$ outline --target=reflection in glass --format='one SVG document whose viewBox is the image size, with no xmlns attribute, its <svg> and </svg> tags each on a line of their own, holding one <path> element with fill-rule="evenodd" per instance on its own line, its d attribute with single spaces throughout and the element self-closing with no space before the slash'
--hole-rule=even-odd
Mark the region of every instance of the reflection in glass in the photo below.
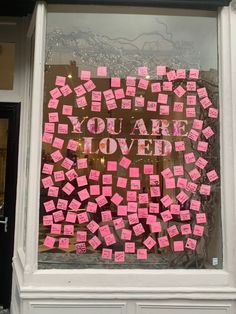
<svg viewBox="0 0 236 314">
<path fill-rule="evenodd" d="M 7 146 L 8 126 L 8 119 L 0 119 L 0 217 L 3 217 L 4 215 L 4 203 L 5 185 L 6 163 L 7 151 Z"/>
</svg>

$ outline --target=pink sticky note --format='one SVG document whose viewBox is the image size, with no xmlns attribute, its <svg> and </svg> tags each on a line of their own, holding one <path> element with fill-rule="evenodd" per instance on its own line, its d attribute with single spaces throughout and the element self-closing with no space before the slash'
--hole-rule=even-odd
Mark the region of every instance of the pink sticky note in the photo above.
<svg viewBox="0 0 236 314">
<path fill-rule="evenodd" d="M 67 195 L 70 195 L 74 190 L 75 189 L 73 185 L 68 182 L 67 182 L 62 189 Z"/>
<path fill-rule="evenodd" d="M 197 212 L 196 217 L 197 224 L 206 223 L 207 222 L 206 215 L 205 213 L 198 213 Z"/>
<path fill-rule="evenodd" d="M 140 207 L 139 209 L 138 207 L 138 218 L 143 218 L 148 219 L 149 217 L 149 221 L 148 222 L 146 221 L 147 224 L 154 222 L 152 221 L 157 221 L 155 220 L 151 220 L 153 219 L 149 216 L 155 216 L 153 215 L 148 215 L 148 208 L 144 207 Z"/>
<path fill-rule="evenodd" d="M 173 242 L 174 248 L 174 252 L 177 252 L 184 251 L 184 242 L 182 241 L 175 241 Z"/>
<path fill-rule="evenodd" d="M 59 121 L 59 119 L 58 112 L 52 112 L 48 113 L 48 119 L 50 123 L 54 123 L 55 121 L 55 123 Z"/>
<path fill-rule="evenodd" d="M 139 176 L 139 168 L 135 167 L 130 167 L 129 170 L 129 176 L 133 178 L 138 178 Z"/>
<path fill-rule="evenodd" d="M 68 124 L 58 124 L 58 134 L 68 134 Z"/>
<path fill-rule="evenodd" d="M 172 238 L 179 234 L 179 232 L 176 225 L 173 225 L 169 227 L 168 226 L 167 230 L 169 237 Z"/>
<path fill-rule="evenodd" d="M 189 78 L 194 79 L 198 79 L 199 77 L 199 70 L 197 69 L 190 69 L 189 74 Z"/>
<path fill-rule="evenodd" d="M 121 251 L 117 251 L 116 250 L 115 255 L 114 261 L 120 263 L 124 262 L 125 260 L 125 252 Z"/>
<path fill-rule="evenodd" d="M 219 178 L 215 170 L 210 170 L 212 171 L 207 172 L 207 176 L 210 182 L 212 182 L 218 179 Z"/>
<path fill-rule="evenodd" d="M 100 112 L 101 110 L 101 102 L 94 102 L 94 100 L 91 104 L 91 111 L 96 112 Z"/>
<path fill-rule="evenodd" d="M 120 194 L 119 196 L 119 193 L 115 193 L 111 199 L 111 203 L 112 202 L 117 206 L 122 202 L 123 198 Z"/>
<path fill-rule="evenodd" d="M 175 90 L 174 88 L 174 92 L 179 98 L 183 96 L 186 92 L 186 91 L 180 84 Z"/>
<path fill-rule="evenodd" d="M 159 197 L 161 194 L 159 185 L 158 187 L 156 186 L 152 186 L 151 188 L 150 186 L 150 191 L 151 197 Z"/>
<path fill-rule="evenodd" d="M 65 249 L 69 248 L 69 242 L 70 242 L 69 238 L 59 238 L 59 248 L 61 249 Z"/>
<path fill-rule="evenodd" d="M 83 189 L 77 193 L 81 201 L 83 201 L 89 198 L 90 196 L 90 195 L 87 189 L 85 189 L 87 188 Z"/>
<path fill-rule="evenodd" d="M 193 169 L 190 171 L 189 170 L 189 175 L 192 181 L 194 181 L 201 177 L 201 175 L 199 171 L 195 168 Z"/>
<path fill-rule="evenodd" d="M 168 178 L 172 178 L 173 176 L 173 174 L 170 168 L 166 168 L 162 171 L 161 172 L 162 176 L 166 179 Z"/>
<path fill-rule="evenodd" d="M 78 210 L 80 208 L 81 204 L 78 200 L 74 199 L 72 199 L 68 207 L 73 210 Z"/>
<path fill-rule="evenodd" d="M 126 92 L 126 96 L 133 97 L 136 95 L 136 87 L 128 86 L 127 85 Z"/>
<path fill-rule="evenodd" d="M 208 139 L 209 138 L 215 134 L 211 127 L 209 125 L 208 127 L 202 130 L 202 132 L 206 139 Z"/>
<path fill-rule="evenodd" d="M 188 138 L 192 140 L 193 141 L 197 141 L 198 138 L 200 134 L 196 131 L 197 130 L 191 129 L 188 134 Z"/>
<path fill-rule="evenodd" d="M 123 88 L 119 88 L 121 89 L 118 89 L 114 91 L 115 93 L 115 98 L 117 99 L 121 99 L 125 97 L 124 91 Z"/>
<path fill-rule="evenodd" d="M 80 75 L 80 79 L 83 80 L 90 80 L 91 74 L 91 72 L 89 71 L 82 70 Z"/>
<path fill-rule="evenodd" d="M 140 180 L 131 180 L 130 184 L 131 190 L 140 190 L 140 186 L 141 186 Z"/>
<path fill-rule="evenodd" d="M 84 174 L 83 176 L 80 176 L 76 178 L 77 183 L 78 187 L 84 186 L 88 185 L 87 178 Z"/>
<path fill-rule="evenodd" d="M 143 67 L 138 67 L 138 75 L 141 76 L 147 76 L 148 74 L 148 68 L 145 66 L 141 66 Z"/>
<path fill-rule="evenodd" d="M 208 116 L 208 117 L 216 119 L 217 117 L 218 119 L 218 109 L 216 108 L 211 107 L 210 109 L 209 107 Z"/>
<path fill-rule="evenodd" d="M 144 103 L 145 101 L 144 97 L 135 97 L 135 107 L 144 107 Z"/>
<path fill-rule="evenodd" d="M 80 213 L 77 215 L 78 221 L 78 223 L 81 224 L 85 223 L 89 221 L 89 218 L 87 212 L 82 212 L 84 213 Z"/>
<path fill-rule="evenodd" d="M 133 226 L 133 230 L 136 236 L 138 236 L 144 233 L 145 231 L 142 224 L 140 223 L 136 224 L 138 225 Z"/>
<path fill-rule="evenodd" d="M 90 187 L 90 195 L 100 195 L 100 185 L 90 185 L 89 189 Z"/>
<path fill-rule="evenodd" d="M 66 81 L 66 77 L 62 76 L 56 76 L 55 85 L 60 86 L 64 86 Z"/>
<path fill-rule="evenodd" d="M 124 109 L 131 109 L 131 99 L 122 99 L 121 108 Z"/>
<path fill-rule="evenodd" d="M 87 158 L 83 158 L 81 159 L 77 159 L 77 165 L 78 169 L 84 169 L 88 167 L 87 162 Z"/>
<path fill-rule="evenodd" d="M 73 169 L 70 170 L 65 173 L 67 178 L 68 178 L 69 181 L 73 181 L 74 179 L 78 177 L 78 176 L 77 172 Z"/>
<path fill-rule="evenodd" d="M 96 86 L 92 80 L 88 80 L 84 85 L 84 86 L 88 92 L 90 92 L 96 88 Z"/>
<path fill-rule="evenodd" d="M 49 236 L 46 236 L 45 240 L 44 238 L 44 246 L 48 247 L 49 248 L 53 248 L 55 244 L 56 240 L 55 238 Z"/>
<path fill-rule="evenodd" d="M 160 76 L 166 75 L 166 66 L 157 66 L 156 69 L 156 73 L 159 77 Z"/>
<path fill-rule="evenodd" d="M 174 80 L 178 77 L 176 77 L 176 72 L 173 70 L 169 71 L 166 75 L 167 75 L 167 79 L 170 81 Z"/>
<path fill-rule="evenodd" d="M 53 139 L 53 134 L 47 133 L 45 131 L 42 137 L 42 142 L 46 143 L 51 144 Z"/>
<path fill-rule="evenodd" d="M 125 205 L 119 205 L 117 208 L 117 216 L 126 216 L 127 214 L 127 206 Z"/>
<path fill-rule="evenodd" d="M 48 190 L 48 196 L 54 197 L 58 197 L 59 189 L 59 187 L 50 186 Z"/>
<path fill-rule="evenodd" d="M 139 223 L 139 219 L 137 213 L 132 213 L 134 214 L 129 214 L 128 217 L 129 224 L 132 225 Z"/>
<path fill-rule="evenodd" d="M 187 105 L 194 106 L 196 105 L 197 99 L 196 101 L 196 96 L 194 95 L 188 95 L 187 98 Z"/>
<path fill-rule="evenodd" d="M 60 210 L 53 213 L 53 218 L 55 222 L 59 222 L 64 221 L 64 215 L 62 210 Z"/>
<path fill-rule="evenodd" d="M 115 97 L 112 89 L 107 89 L 109 90 L 105 90 L 103 93 L 104 96 L 106 101 L 108 101 L 112 99 L 114 99 L 114 97 Z"/>
<path fill-rule="evenodd" d="M 121 81 L 120 77 L 111 77 L 111 87 L 120 87 Z"/>
<path fill-rule="evenodd" d="M 186 70 L 184 69 L 177 69 L 176 71 L 176 75 L 178 79 L 185 79 L 186 77 Z"/>
<path fill-rule="evenodd" d="M 178 204 L 171 204 L 170 207 L 170 213 L 173 215 L 179 215 L 180 213 L 180 205 Z"/>
<path fill-rule="evenodd" d="M 103 222 L 110 221 L 112 220 L 112 214 L 110 210 L 105 210 L 107 211 L 102 211 L 101 213 L 101 217 Z"/>
<path fill-rule="evenodd" d="M 97 209 L 97 204 L 93 202 L 88 202 L 87 206 L 86 211 L 92 213 L 96 213 Z"/>
<path fill-rule="evenodd" d="M 137 260 L 146 260 L 147 258 L 147 249 L 137 249 Z"/>
<path fill-rule="evenodd" d="M 132 235 L 132 231 L 128 229 L 122 229 L 121 234 L 121 239 L 124 240 L 130 240 Z"/>
<path fill-rule="evenodd" d="M 113 222 L 115 230 L 119 230 L 124 228 L 125 226 L 123 218 L 116 218 L 118 219 L 114 219 Z"/>
<path fill-rule="evenodd" d="M 150 226 L 150 229 L 152 233 L 157 233 L 162 231 L 162 227 L 160 222 L 154 222 L 156 223 L 152 223 Z"/>
<path fill-rule="evenodd" d="M 52 98 L 55 99 L 59 98 L 62 94 L 61 93 L 59 89 L 57 88 L 55 88 L 49 92 Z"/>
<path fill-rule="evenodd" d="M 203 88 L 198 88 L 197 91 L 199 98 L 209 97 L 208 96 L 208 95 L 207 91 L 205 87 L 201 87 Z"/>
<path fill-rule="evenodd" d="M 186 243 L 185 247 L 191 249 L 191 250 L 195 250 L 196 249 L 197 241 L 194 239 L 188 238 Z"/>
<path fill-rule="evenodd" d="M 173 167 L 174 169 L 174 176 L 180 176 L 184 175 L 184 169 L 182 165 L 177 165 Z"/>
<path fill-rule="evenodd" d="M 201 202 L 197 200 L 192 199 L 190 202 L 190 209 L 192 210 L 199 211 L 201 206 Z"/>
<path fill-rule="evenodd" d="M 64 230 L 63 234 L 66 235 L 74 235 L 74 225 L 64 225 Z"/>
<path fill-rule="evenodd" d="M 95 200 L 97 203 L 99 207 L 101 207 L 107 204 L 108 202 L 105 196 L 103 195 L 99 195 L 101 196 L 98 196 Z"/>
<path fill-rule="evenodd" d="M 53 216 L 51 215 L 44 215 L 43 218 L 43 225 L 45 226 L 49 226 L 53 224 Z"/>
<path fill-rule="evenodd" d="M 87 226 L 87 229 L 93 233 L 94 233 L 99 229 L 99 225 L 93 220 L 92 221 L 91 220 Z"/>
<path fill-rule="evenodd" d="M 208 142 L 200 141 L 199 141 L 197 145 L 197 150 L 203 152 L 207 152 L 208 148 Z"/>
<path fill-rule="evenodd" d="M 103 248 L 102 251 L 102 258 L 105 259 L 111 260 L 112 258 L 112 249 Z"/>
<path fill-rule="evenodd" d="M 128 168 L 131 163 L 131 160 L 126 157 L 122 157 L 122 158 L 119 163 L 120 166 L 126 169 Z"/>
<path fill-rule="evenodd" d="M 42 182 L 44 189 L 46 189 L 51 186 L 55 184 L 54 183 L 51 177 L 52 176 L 49 176 L 44 178 L 43 177 Z"/>
<path fill-rule="evenodd" d="M 211 186 L 209 185 L 203 184 L 200 186 L 200 190 L 199 193 L 203 195 L 209 196 L 211 192 Z"/>
<path fill-rule="evenodd" d="M 135 243 L 133 242 L 126 242 L 125 245 L 125 253 L 135 253 Z"/>
<path fill-rule="evenodd" d="M 155 185 L 153 186 L 159 185 L 160 180 L 159 175 L 150 175 L 149 180 L 151 186 L 152 186 Z"/>
<path fill-rule="evenodd" d="M 196 161 L 194 153 L 186 153 L 188 154 L 184 154 L 185 163 L 187 164 L 194 163 Z"/>
<path fill-rule="evenodd" d="M 212 104 L 211 100 L 207 97 L 206 97 L 202 99 L 201 98 L 200 102 L 203 108 L 206 109 L 212 105 Z"/>
<path fill-rule="evenodd" d="M 176 196 L 176 199 L 182 204 L 184 204 L 189 198 L 189 196 L 185 193 L 182 191 Z"/>
<path fill-rule="evenodd" d="M 204 232 L 204 227 L 199 225 L 195 225 L 193 230 L 193 234 L 196 236 L 198 236 L 202 237 Z"/>
<path fill-rule="evenodd" d="M 67 210 L 65 209 L 67 209 L 68 201 L 69 200 L 61 199 L 59 198 L 57 202 L 57 209 Z"/>
<path fill-rule="evenodd" d="M 56 99 L 53 98 L 49 100 L 48 104 L 48 108 L 54 109 L 58 109 L 57 108 L 59 101 L 60 100 Z"/>
<path fill-rule="evenodd" d="M 144 79 L 140 79 L 138 84 L 138 88 L 142 89 L 147 90 L 149 82 L 149 81 Z"/>
<path fill-rule="evenodd" d="M 62 225 L 60 224 L 53 224 L 51 225 L 51 229 L 50 233 L 53 234 L 61 234 Z"/>
<path fill-rule="evenodd" d="M 101 242 L 97 236 L 95 236 L 88 241 L 91 246 L 94 250 L 99 246 L 101 245 Z"/>
<path fill-rule="evenodd" d="M 60 149 L 62 149 L 64 142 L 64 140 L 59 138 L 55 137 L 52 144 L 52 147 Z"/>
<path fill-rule="evenodd" d="M 188 210 L 181 210 L 180 213 L 180 219 L 181 221 L 185 221 L 190 220 L 191 216 L 190 218 L 190 211 Z"/>
<path fill-rule="evenodd" d="M 65 97 L 72 93 L 72 91 L 69 85 L 67 83 L 66 85 L 60 88 L 60 90 L 64 97 Z"/>
<path fill-rule="evenodd" d="M 172 91 L 173 85 L 173 83 L 168 81 L 164 81 L 162 87 L 163 87 L 163 91 Z"/>
<path fill-rule="evenodd" d="M 152 83 L 151 85 L 151 89 L 152 93 L 160 92 L 161 90 L 161 84 L 157 82 L 158 83 Z"/>
<path fill-rule="evenodd" d="M 76 213 L 72 212 L 67 212 L 66 218 L 66 222 L 75 223 L 77 217 Z"/>
<path fill-rule="evenodd" d="M 101 91 L 92 91 L 92 101 L 100 102 L 102 98 L 102 94 Z"/>
<path fill-rule="evenodd" d="M 149 203 L 149 198 L 148 193 L 140 193 L 138 197 L 139 201 L 140 204 L 144 204 Z"/>
<path fill-rule="evenodd" d="M 84 87 L 82 86 L 84 85 L 78 85 L 78 86 L 74 88 L 74 90 L 76 94 L 77 97 L 81 97 L 82 95 L 86 94 L 86 91 Z"/>
<path fill-rule="evenodd" d="M 192 233 L 191 226 L 190 224 L 185 224 L 181 225 L 181 234 L 183 235 L 187 235 Z"/>
<path fill-rule="evenodd" d="M 53 123 L 45 123 L 44 126 L 44 132 L 47 133 L 54 133 L 55 131 L 55 124 Z"/>
<path fill-rule="evenodd" d="M 194 183 L 189 181 L 187 184 L 186 189 L 186 191 L 189 191 L 193 193 L 196 192 L 198 185 Z"/>
<path fill-rule="evenodd" d="M 192 118 L 196 117 L 196 109 L 194 108 L 186 108 L 186 117 L 188 118 Z"/>
<path fill-rule="evenodd" d="M 102 189 L 102 194 L 105 196 L 111 197 L 113 193 L 112 190 L 112 186 L 103 186 Z"/>
<path fill-rule="evenodd" d="M 149 213 L 155 213 L 155 214 L 159 213 L 159 207 L 160 207 L 159 203 L 151 203 L 153 202 L 149 203 Z"/>
<path fill-rule="evenodd" d="M 117 162 L 115 161 L 108 161 L 107 164 L 107 171 L 117 171 Z"/>
<path fill-rule="evenodd" d="M 158 96 L 158 103 L 163 104 L 167 104 L 168 100 L 168 95 L 166 94 L 161 94 L 161 92 Z"/>
<path fill-rule="evenodd" d="M 146 224 L 149 225 L 156 223 L 156 215 L 152 215 L 148 214 L 146 218 Z M 141 218 L 140 215 L 139 218 Z"/>
<path fill-rule="evenodd" d="M 187 179 L 183 178 L 178 178 L 177 183 L 177 187 L 185 189 L 187 185 Z"/>
<path fill-rule="evenodd" d="M 100 171 L 92 169 L 90 170 L 89 179 L 91 180 L 98 181 L 100 176 Z"/>
<path fill-rule="evenodd" d="M 107 67 L 103 66 L 98 66 L 97 71 L 97 76 L 102 77 L 108 76 L 107 75 Z"/>
<path fill-rule="evenodd" d="M 162 204 L 166 207 L 170 206 L 173 202 L 173 201 L 170 197 L 169 195 L 165 195 L 165 196 L 161 198 L 161 200 Z"/>
<path fill-rule="evenodd" d="M 187 91 L 196 91 L 196 82 L 192 81 L 188 81 L 187 84 Z"/>
<path fill-rule="evenodd" d="M 127 184 L 128 179 L 127 181 L 127 179 L 122 177 L 118 177 L 116 186 L 120 188 L 126 188 Z"/>
<path fill-rule="evenodd" d="M 136 202 L 137 198 L 137 192 L 135 191 L 127 191 L 127 197 L 126 197 L 128 202 Z"/>
<path fill-rule="evenodd" d="M 149 238 L 146 238 L 143 242 L 144 245 L 150 250 L 156 245 L 156 241 L 150 236 L 147 237 Z"/>
<path fill-rule="evenodd" d="M 202 169 L 204 169 L 208 162 L 208 161 L 201 157 L 199 157 L 195 164 L 196 166 Z"/>
<path fill-rule="evenodd" d="M 106 174 L 102 175 L 102 181 L 104 185 L 107 185 L 112 184 L 112 175 L 110 174 Z"/>
<path fill-rule="evenodd" d="M 154 166 L 151 164 L 145 164 L 144 167 L 144 174 L 148 174 L 152 175 L 154 170 Z"/>
<path fill-rule="evenodd" d="M 87 231 L 77 231 L 76 238 L 77 242 L 86 242 L 87 240 Z"/>
<path fill-rule="evenodd" d="M 55 182 L 59 182 L 65 180 L 65 176 L 63 171 L 56 171 L 53 173 Z"/>
<path fill-rule="evenodd" d="M 87 102 L 85 96 L 81 96 L 83 97 L 80 97 L 76 99 L 76 103 L 78 108 L 83 108 L 87 106 Z"/>
<path fill-rule="evenodd" d="M 106 245 L 108 246 L 112 245 L 116 243 L 116 241 L 115 237 L 113 233 L 106 235 L 104 238 Z"/>
<path fill-rule="evenodd" d="M 69 139 L 67 147 L 67 149 L 74 151 L 76 151 L 78 147 L 79 143 L 76 141 L 72 139 Z"/>
<path fill-rule="evenodd" d="M 106 101 L 107 108 L 109 111 L 117 108 L 117 105 L 115 99 L 109 99 L 111 100 Z"/>
<path fill-rule="evenodd" d="M 77 243 L 76 245 L 75 243 L 76 254 L 85 254 L 87 250 L 86 243 Z"/>
<path fill-rule="evenodd" d="M 49 200 L 51 201 L 44 202 L 43 204 L 46 212 L 49 212 L 56 209 L 55 206 L 55 205 L 53 201 L 54 200 Z"/>
<path fill-rule="evenodd" d="M 148 101 L 147 104 L 147 111 L 151 111 L 156 112 L 157 110 L 157 102 L 152 101 Z"/>
<path fill-rule="evenodd" d="M 106 236 L 111 234 L 111 233 L 110 229 L 108 225 L 104 225 L 99 227 L 99 231 L 102 237 L 106 237 Z"/>
<path fill-rule="evenodd" d="M 182 102 L 174 102 L 174 104 L 173 111 L 176 112 L 183 112 L 183 108 L 184 106 Z"/>
<path fill-rule="evenodd" d="M 66 157 L 63 161 L 61 165 L 62 167 L 68 170 L 70 170 L 74 163 L 74 161 Z"/>
<path fill-rule="evenodd" d="M 166 210 L 162 212 L 161 215 L 163 221 L 166 222 L 170 220 L 172 220 L 173 217 L 172 216 L 169 210 Z"/>
<path fill-rule="evenodd" d="M 173 178 L 168 178 L 166 179 L 165 180 L 165 185 L 166 189 L 175 189 L 176 185 L 175 184 L 175 179 Z"/>
<path fill-rule="evenodd" d="M 169 241 L 167 236 L 162 236 L 164 237 L 160 237 L 156 240 L 158 240 L 158 245 L 159 243 L 160 248 L 168 247 L 169 245 Z"/>
</svg>

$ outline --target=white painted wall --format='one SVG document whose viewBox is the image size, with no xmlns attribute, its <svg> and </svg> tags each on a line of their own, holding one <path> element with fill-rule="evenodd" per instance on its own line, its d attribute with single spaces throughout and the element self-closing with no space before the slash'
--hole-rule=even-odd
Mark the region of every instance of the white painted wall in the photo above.
<svg viewBox="0 0 236 314">
<path fill-rule="evenodd" d="M 37 270 L 38 203 L 41 147 L 40 143 L 43 88 L 44 46 L 44 38 L 46 9 L 43 3 L 39 3 L 36 15 L 33 19 L 27 39 L 25 35 L 26 20 L 14 20 L 16 24 L 15 33 L 9 29 L 9 35 L 14 36 L 19 45 L 15 85 L 13 92 L 4 92 L 0 94 L 0 101 L 22 101 L 19 161 L 15 247 L 13 266 L 14 270 L 11 314 L 63 314 L 164 314 L 236 314 L 236 289 L 235 276 L 236 266 L 235 262 L 236 246 L 235 228 L 236 216 L 235 196 L 236 160 L 235 152 L 236 142 L 236 44 L 235 36 L 236 30 L 236 4 L 235 0 L 230 8 L 224 8 L 219 11 L 219 38 L 220 84 L 221 120 L 222 194 L 224 250 L 224 269 L 219 271 L 213 270 L 47 270 Z M 36 25 L 35 34 L 36 43 L 33 80 L 32 100 L 30 102 L 30 61 L 29 57 L 31 37 L 34 33 L 34 21 Z"/>
</svg>

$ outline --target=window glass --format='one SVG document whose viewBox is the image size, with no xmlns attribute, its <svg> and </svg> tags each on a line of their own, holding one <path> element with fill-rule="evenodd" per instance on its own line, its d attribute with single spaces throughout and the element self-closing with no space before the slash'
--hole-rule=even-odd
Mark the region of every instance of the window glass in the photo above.
<svg viewBox="0 0 236 314">
<path fill-rule="evenodd" d="M 13 88 L 14 76 L 15 56 L 15 43 L 5 43 L 1 42 L 0 45 L 0 69 L 1 67 L 0 76 L 0 89 L 3 90 L 12 90 Z"/>
<path fill-rule="evenodd" d="M 112 12 L 94 13 L 88 12 L 83 8 L 81 12 L 69 13 L 48 12 L 47 23 L 42 147 L 42 158 L 40 200 L 39 268 L 201 268 L 222 268 L 222 258 L 220 203 L 220 160 L 218 112 L 217 22 L 215 15 L 208 16 L 175 10 L 175 14 L 159 13 L 142 14 L 138 12 L 128 13 L 119 7 Z"/>
</svg>

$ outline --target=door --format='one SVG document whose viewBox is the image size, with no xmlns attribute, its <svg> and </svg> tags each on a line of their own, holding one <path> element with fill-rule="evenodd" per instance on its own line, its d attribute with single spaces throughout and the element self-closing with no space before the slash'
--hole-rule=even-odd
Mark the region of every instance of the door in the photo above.
<svg viewBox="0 0 236 314">
<path fill-rule="evenodd" d="M 0 103 L 0 292 L 0 305 L 8 309 L 10 305 L 11 295 L 12 271 L 12 261 L 14 237 L 15 211 L 16 197 L 17 175 L 18 147 L 18 143 L 20 108 L 20 103 Z"/>
</svg>

